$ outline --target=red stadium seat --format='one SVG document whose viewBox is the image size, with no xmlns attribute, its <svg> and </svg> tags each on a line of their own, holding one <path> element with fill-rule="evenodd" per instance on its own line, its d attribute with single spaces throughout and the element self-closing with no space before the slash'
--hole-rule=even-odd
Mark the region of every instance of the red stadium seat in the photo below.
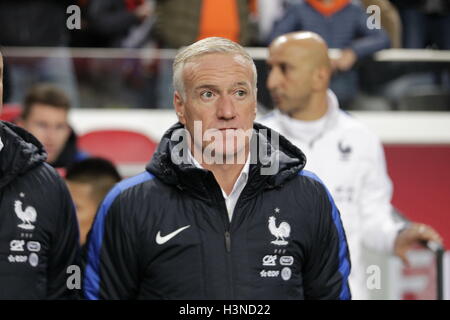
<svg viewBox="0 0 450 320">
<path fill-rule="evenodd" d="M 138 132 L 123 130 L 95 130 L 80 136 L 78 142 L 79 148 L 93 156 L 103 157 L 115 163 L 118 167 L 122 175 L 127 176 L 133 175 L 143 170 L 146 164 L 151 158 L 158 144 L 146 136 Z"/>
<path fill-rule="evenodd" d="M 2 108 L 1 107 L 0 120 L 11 122 L 14 122 L 20 115 L 22 111 L 21 105 L 17 104 L 4 104 Z"/>
</svg>

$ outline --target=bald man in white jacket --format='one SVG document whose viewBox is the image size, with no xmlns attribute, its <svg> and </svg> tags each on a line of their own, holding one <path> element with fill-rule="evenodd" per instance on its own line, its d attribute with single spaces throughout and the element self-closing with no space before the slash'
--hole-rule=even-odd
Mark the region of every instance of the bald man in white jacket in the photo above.
<svg viewBox="0 0 450 320">
<path fill-rule="evenodd" d="M 387 173 L 384 154 L 380 140 L 362 124 L 340 109 L 336 96 L 328 87 L 332 69 L 326 44 L 319 35 L 309 32 L 297 32 L 283 35 L 274 40 L 269 48 L 268 64 L 270 69 L 267 84 L 277 109 L 258 121 L 278 131 L 304 152 L 307 158 L 306 169 L 313 171 L 321 178 L 330 191 L 340 211 L 347 236 L 352 264 L 352 272 L 350 276 L 350 287 L 354 299 L 367 299 L 366 275 L 361 259 L 361 251 L 364 246 L 384 253 L 394 253 L 407 263 L 406 252 L 418 241 L 435 241 L 442 244 L 441 238 L 434 229 L 426 225 L 413 223 L 407 224 L 394 221 L 391 207 L 392 185 Z"/>
</svg>

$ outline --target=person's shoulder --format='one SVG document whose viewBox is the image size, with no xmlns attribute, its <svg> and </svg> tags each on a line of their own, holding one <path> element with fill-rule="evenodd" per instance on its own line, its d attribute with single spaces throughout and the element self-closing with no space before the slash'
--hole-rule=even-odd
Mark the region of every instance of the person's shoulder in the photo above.
<svg viewBox="0 0 450 320">
<path fill-rule="evenodd" d="M 296 1 L 289 1 L 287 2 L 287 6 L 284 12 L 292 14 L 293 13 L 297 15 L 304 14 L 306 10 L 310 10 L 310 6 L 303 0 L 298 0 Z"/>
<path fill-rule="evenodd" d="M 302 169 L 304 170 L 299 171 L 298 174 L 298 179 L 304 183 L 306 187 L 313 188 L 321 188 L 325 185 L 324 184 L 320 178 L 313 172 L 308 170 Z"/>
<path fill-rule="evenodd" d="M 20 179 L 27 181 L 27 183 L 34 183 L 31 181 L 35 181 L 41 185 L 41 187 L 47 187 L 51 188 L 63 182 L 62 177 L 58 173 L 52 166 L 45 162 L 39 162 L 41 163 L 36 163 L 36 165 L 29 169 L 25 172 L 19 175 Z"/>
<path fill-rule="evenodd" d="M 339 110 L 338 119 L 338 126 L 340 130 L 342 130 L 350 136 L 352 136 L 356 139 L 360 140 L 365 141 L 379 140 L 377 136 L 368 126 L 358 119 L 353 115 L 347 112 L 348 111 Z"/>
<path fill-rule="evenodd" d="M 342 8 L 341 8 L 340 12 L 347 14 L 347 18 L 349 14 L 356 18 L 356 17 L 360 17 L 362 15 L 366 15 L 365 10 L 366 12 L 365 8 L 361 2 L 357 0 L 351 0 L 347 5 Z"/>
<path fill-rule="evenodd" d="M 287 3 L 286 3 L 289 9 L 294 8 L 301 8 L 308 4 L 306 2 L 305 0 L 297 0 L 293 1 L 287 1 Z"/>
<path fill-rule="evenodd" d="M 144 172 L 132 177 L 127 178 L 117 183 L 110 191 L 105 199 L 113 197 L 114 199 L 120 195 L 125 196 L 130 193 L 132 193 L 140 195 L 142 192 L 149 191 L 155 186 L 153 182 L 155 176 L 147 171 Z"/>
<path fill-rule="evenodd" d="M 348 5 L 347 7 L 353 10 L 356 10 L 360 11 L 364 9 L 364 4 L 359 0 L 351 0 Z"/>
<path fill-rule="evenodd" d="M 144 225 L 144 220 L 149 216 L 153 216 L 158 213 L 157 210 L 150 210 L 159 204 L 154 200 L 164 194 L 156 178 L 150 172 L 145 172 L 123 180 L 115 185 L 108 193 L 103 200 L 99 208 L 97 213 L 99 221 L 104 221 L 109 218 L 116 219 L 124 226 L 134 225 L 135 226 Z"/>
<path fill-rule="evenodd" d="M 313 172 L 303 169 L 298 172 L 297 176 L 293 179 L 294 183 L 291 185 L 292 191 L 295 195 L 295 200 L 300 210 L 297 210 L 299 218 L 307 219 L 307 220 L 311 219 L 315 221 L 321 217 L 322 209 L 326 203 L 330 202 L 331 196 L 327 188 L 320 178 Z"/>
<path fill-rule="evenodd" d="M 154 175 L 147 171 L 145 171 L 137 175 L 123 180 L 119 182 L 108 192 L 103 201 L 103 207 L 108 209 L 117 201 L 118 201 L 128 208 L 139 206 L 146 203 L 155 205 L 158 200 L 164 201 L 161 199 L 166 195 L 168 190 L 164 183 L 161 183 Z"/>
<path fill-rule="evenodd" d="M 303 169 L 299 171 L 294 179 L 296 182 L 293 188 L 296 188 L 295 193 L 299 195 L 300 198 L 302 198 L 302 202 L 306 201 L 310 202 L 314 202 L 314 201 L 319 195 L 323 195 L 324 191 L 326 194 L 326 189 L 325 185 L 319 177 L 313 172 L 308 170 Z"/>
<path fill-rule="evenodd" d="M 273 110 L 268 113 L 257 118 L 255 122 L 260 123 L 268 127 L 270 127 L 277 124 L 279 116 L 278 118 L 278 114 L 280 113 L 275 110 Z"/>
</svg>

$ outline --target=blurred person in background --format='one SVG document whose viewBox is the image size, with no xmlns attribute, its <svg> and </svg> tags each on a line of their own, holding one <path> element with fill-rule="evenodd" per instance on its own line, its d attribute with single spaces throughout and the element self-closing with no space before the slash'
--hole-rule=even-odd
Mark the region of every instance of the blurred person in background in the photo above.
<svg viewBox="0 0 450 320">
<path fill-rule="evenodd" d="M 9 69 L 12 93 L 10 99 L 5 102 L 20 103 L 29 87 L 38 82 L 50 82 L 65 90 L 69 96 L 72 106 L 79 107 L 79 100 L 77 88 L 77 82 L 70 53 L 67 49 L 70 42 L 70 31 L 67 26 L 67 20 L 70 16 L 66 12 L 67 8 L 75 2 L 68 0 L 1 0 L 0 5 L 0 43 L 5 47 L 23 47 L 27 52 L 27 57 L 10 59 Z M 48 52 L 34 56 L 28 47 L 46 47 Z"/>
<path fill-rule="evenodd" d="M 80 229 L 80 244 L 84 246 L 87 235 L 90 229 L 97 210 L 101 202 L 108 192 L 115 184 L 121 180 L 121 177 L 113 163 L 108 160 L 101 158 L 89 158 L 71 165 L 67 170 L 65 179 L 75 205 Z"/>
<path fill-rule="evenodd" d="M 260 120 L 261 123 L 279 132 L 304 151 L 308 159 L 307 168 L 318 174 L 330 191 L 342 215 L 343 224 L 347 234 L 352 264 L 352 270 L 349 280 L 353 299 L 367 299 L 366 274 L 361 254 L 364 247 L 387 253 L 392 253 L 400 257 L 404 263 L 408 264 L 406 252 L 421 241 L 432 241 L 442 243 L 441 238 L 433 228 L 424 224 L 396 222 L 393 217 L 393 208 L 391 204 L 392 185 L 387 173 L 383 149 L 380 140 L 362 124 L 340 109 L 335 95 L 328 87 L 332 72 L 332 63 L 329 58 L 326 42 L 317 34 L 310 32 L 295 32 L 277 37 L 269 46 L 269 57 L 267 61 L 270 71 L 267 83 L 277 109 Z"/>
<path fill-rule="evenodd" d="M 70 102 L 66 94 L 60 89 L 50 84 L 38 84 L 30 89 L 26 95 L 23 104 L 23 110 L 17 124 L 33 134 L 43 145 L 48 155 L 47 162 L 55 168 L 65 168 L 73 163 L 87 158 L 88 154 L 82 151 L 77 148 L 77 137 L 74 131 L 70 126 L 68 120 L 68 116 L 70 108 Z"/>
<path fill-rule="evenodd" d="M 256 26 L 252 20 L 252 16 L 256 11 L 256 0 L 224 0 L 220 1 L 212 0 L 156 0 L 156 13 L 157 17 L 155 27 L 155 35 L 161 46 L 168 48 L 178 48 L 189 45 L 197 40 L 212 36 L 223 37 L 236 42 L 244 46 L 248 46 L 254 43 L 256 39 Z"/>
<path fill-rule="evenodd" d="M 191 44 L 197 40 L 213 36 L 226 38 L 245 46 L 250 46 L 257 43 L 257 26 L 254 18 L 257 8 L 256 0 L 156 0 L 155 12 L 156 18 L 153 35 L 158 46 L 164 48 L 172 48 L 177 49 Z M 159 65 L 159 73 L 160 77 L 158 89 L 160 95 L 158 102 L 158 108 L 172 108 L 173 95 L 174 91 L 171 83 L 172 69 L 172 61 L 166 58 L 162 58 Z"/>
<path fill-rule="evenodd" d="M 337 96 L 342 108 L 349 108 L 358 92 L 358 74 L 354 67 L 357 61 L 374 53 L 379 50 L 389 48 L 390 44 L 389 38 L 383 29 L 369 29 L 367 25 L 368 16 L 362 6 L 349 0 L 300 0 L 287 8 L 285 13 L 275 25 L 269 38 L 269 42 L 283 34 L 296 31 L 310 31 L 319 34 L 326 42 L 329 48 L 341 49 L 340 55 L 331 60 L 333 75 L 330 86 Z"/>
<path fill-rule="evenodd" d="M 91 31 L 107 39 L 107 46 L 121 48 L 154 48 L 156 45 L 152 34 L 155 17 L 154 10 L 155 0 L 98 0 L 94 1 L 90 1 L 87 7 L 89 27 Z M 113 74 L 111 78 L 106 85 L 109 85 L 109 90 L 115 91 L 120 90 L 125 102 L 141 107 L 154 108 L 158 107 L 158 66 L 159 60 L 150 54 L 138 58 L 131 57 L 119 60 L 119 63 L 114 62 L 117 67 L 115 67 L 117 74 Z"/>
<path fill-rule="evenodd" d="M 398 8 L 401 18 L 403 26 L 403 47 L 410 49 L 417 49 L 429 47 L 445 50 L 450 50 L 450 1 L 446 0 L 390 0 Z"/>
<path fill-rule="evenodd" d="M 142 47 L 151 40 L 150 33 L 153 23 L 153 10 L 154 0 L 90 0 L 87 6 L 88 20 L 90 28 L 97 33 L 109 39 L 108 47 Z"/>
<path fill-rule="evenodd" d="M 7 122 L 0 121 L 0 192 L 1 196 L 0 209 L 0 245 L 1 249 L 0 270 L 0 299 L 74 299 L 78 297 L 78 291 L 67 288 L 68 267 L 79 263 L 78 227 L 74 207 L 66 186 L 55 170 L 45 163 L 46 154 L 40 142 L 32 135 L 23 129 Z M 2 57 L 0 53 L 0 111 L 2 106 L 2 75 L 3 67 Z"/>
</svg>

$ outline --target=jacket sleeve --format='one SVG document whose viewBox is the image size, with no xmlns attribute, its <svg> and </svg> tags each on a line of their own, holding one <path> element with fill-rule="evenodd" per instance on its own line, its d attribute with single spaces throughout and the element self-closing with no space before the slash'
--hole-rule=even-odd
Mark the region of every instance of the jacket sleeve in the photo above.
<svg viewBox="0 0 450 320">
<path fill-rule="evenodd" d="M 136 237 L 137 231 L 132 231 L 131 212 L 121 204 L 121 191 L 120 184 L 109 192 L 100 206 L 96 215 L 95 221 L 90 233 L 87 246 L 87 257 L 83 290 L 85 298 L 92 300 L 103 299 L 132 299 L 136 298 L 139 285 L 138 254 L 137 250 L 138 246 Z"/>
<path fill-rule="evenodd" d="M 314 230 L 314 239 L 311 240 L 311 244 L 303 271 L 305 299 L 325 299 L 346 300 L 351 299 L 351 295 L 348 284 L 348 277 L 350 273 L 350 260 L 347 242 L 345 232 L 340 218 L 340 214 L 329 192 L 319 179 L 313 173 L 305 172 L 304 174 L 315 180 L 316 195 L 313 207 L 315 220 L 312 225 Z"/>
<path fill-rule="evenodd" d="M 50 251 L 48 259 L 47 294 L 47 298 L 52 300 L 57 299 L 75 299 L 79 298 L 80 294 L 79 290 L 68 288 L 67 281 L 69 276 L 68 269 L 69 266 L 79 266 L 80 261 L 79 258 L 80 251 L 79 244 L 79 232 L 75 209 L 67 187 L 60 177 L 58 176 L 54 182 L 56 186 L 57 208 L 53 210 L 57 215 L 55 218 L 55 228 L 52 237 L 52 247 Z"/>
<path fill-rule="evenodd" d="M 362 161 L 365 165 L 366 170 L 363 178 L 362 189 L 360 193 L 359 204 L 362 227 L 361 233 L 364 234 L 363 240 L 363 244 L 367 247 L 380 252 L 392 253 L 395 240 L 398 233 L 405 225 L 403 222 L 396 222 L 393 217 L 392 213 L 393 209 L 391 204 L 392 190 L 392 184 L 388 176 L 383 148 L 381 143 L 375 135 L 369 134 L 365 144 L 366 148 L 364 153 L 365 157 Z"/>
<path fill-rule="evenodd" d="M 356 13 L 358 17 L 357 23 L 356 38 L 351 43 L 350 47 L 356 54 L 358 58 L 362 58 L 370 55 L 380 50 L 390 48 L 390 41 L 388 36 L 386 32 L 382 29 L 368 29 L 367 23 L 368 15 L 359 7 L 355 7 Z"/>
</svg>

